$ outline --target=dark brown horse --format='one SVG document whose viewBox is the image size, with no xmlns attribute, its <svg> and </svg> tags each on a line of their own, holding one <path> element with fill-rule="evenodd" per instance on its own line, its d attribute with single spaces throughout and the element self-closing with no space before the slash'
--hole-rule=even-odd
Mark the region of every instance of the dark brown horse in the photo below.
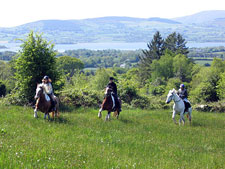
<svg viewBox="0 0 225 169">
<path fill-rule="evenodd" d="M 36 101 L 34 113 L 34 117 L 37 118 L 37 111 L 39 110 L 44 113 L 45 113 L 44 118 L 45 120 L 47 115 L 48 115 L 48 119 L 50 120 L 50 115 L 48 114 L 52 113 L 52 117 L 54 118 L 55 117 L 59 117 L 59 111 L 58 113 L 59 105 L 59 100 L 56 96 L 55 99 L 56 103 L 55 107 L 56 105 L 56 109 L 55 111 L 51 111 L 52 105 L 50 98 L 44 94 L 44 90 L 42 85 L 40 84 L 38 84 L 36 89 L 36 93 L 35 97 Z"/>
<path fill-rule="evenodd" d="M 105 93 L 105 97 L 102 103 L 101 107 L 99 111 L 98 116 L 100 119 L 102 116 L 102 112 L 103 110 L 107 110 L 108 112 L 108 114 L 107 114 L 105 119 L 106 121 L 110 119 L 110 116 L 111 112 L 114 112 L 114 115 L 118 120 L 120 112 L 118 106 L 115 108 L 114 109 L 115 105 L 115 100 L 112 94 L 112 89 L 111 89 L 107 87 Z M 121 100 L 119 100 L 119 104 L 121 105 Z"/>
</svg>

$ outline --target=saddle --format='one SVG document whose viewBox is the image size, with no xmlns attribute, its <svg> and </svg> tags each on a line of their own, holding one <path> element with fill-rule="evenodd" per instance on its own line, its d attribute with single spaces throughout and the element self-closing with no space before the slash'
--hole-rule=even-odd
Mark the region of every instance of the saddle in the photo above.
<svg viewBox="0 0 225 169">
<path fill-rule="evenodd" d="M 190 102 L 183 100 L 183 101 L 185 105 L 185 111 L 183 112 L 187 112 L 188 110 L 191 106 Z"/>
<path fill-rule="evenodd" d="M 113 102 L 113 111 L 116 111 L 118 108 L 120 112 L 121 110 L 121 108 L 120 99 L 113 94 L 111 95 L 113 99 L 112 98 Z"/>
</svg>

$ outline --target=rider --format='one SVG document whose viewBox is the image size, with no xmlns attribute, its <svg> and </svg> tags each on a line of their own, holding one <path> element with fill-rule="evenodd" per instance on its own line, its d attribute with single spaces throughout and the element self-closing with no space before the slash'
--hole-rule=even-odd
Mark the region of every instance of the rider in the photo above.
<svg viewBox="0 0 225 169">
<path fill-rule="evenodd" d="M 184 84 L 182 84 L 181 83 L 180 88 L 177 93 L 180 98 L 185 101 L 187 101 L 187 95 L 188 97 L 187 93 L 187 89 L 186 91 Z"/>
<path fill-rule="evenodd" d="M 182 84 L 181 83 L 180 88 L 177 93 L 180 98 L 184 101 L 185 107 L 186 109 L 184 110 L 188 109 L 188 108 L 190 105 L 190 103 L 188 99 L 187 98 L 188 96 L 186 88 L 185 90 L 185 86 L 186 85 Z"/>
<path fill-rule="evenodd" d="M 42 80 L 42 85 L 44 89 L 44 91 L 50 98 L 52 106 L 53 111 L 55 111 L 56 107 L 55 106 L 55 102 L 53 90 L 51 82 L 52 82 L 50 78 L 48 76 L 44 76 L 44 78 Z"/>
<path fill-rule="evenodd" d="M 117 90 L 117 86 L 114 82 L 114 78 L 112 77 L 109 78 L 109 82 L 107 86 L 107 87 L 111 88 L 113 92 L 113 94 L 115 101 L 116 106 L 114 107 L 118 107 L 120 112 L 121 110 L 121 106 L 118 99 Z"/>
</svg>

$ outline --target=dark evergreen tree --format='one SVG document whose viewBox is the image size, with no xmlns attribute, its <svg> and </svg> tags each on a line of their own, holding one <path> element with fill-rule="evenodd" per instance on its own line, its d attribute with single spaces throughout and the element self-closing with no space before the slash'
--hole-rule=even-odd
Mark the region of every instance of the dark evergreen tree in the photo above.
<svg viewBox="0 0 225 169">
<path fill-rule="evenodd" d="M 187 55 L 188 53 L 188 47 L 186 47 L 186 43 L 187 43 L 180 33 L 173 32 L 172 34 L 168 35 L 164 42 L 163 48 L 168 49 L 174 53 L 176 54 L 180 54 Z"/>
<path fill-rule="evenodd" d="M 167 49 L 168 49 L 174 53 L 176 53 L 177 47 L 177 36 L 176 32 L 171 33 L 173 34 L 168 35 L 164 42 L 163 47 Z"/>
<path fill-rule="evenodd" d="M 161 56 L 162 56 L 164 52 L 164 48 L 163 47 L 164 41 L 159 31 L 157 31 L 154 36 L 152 40 L 152 41 L 147 44 L 148 49 L 142 51 L 143 53 L 143 55 L 139 56 L 140 61 L 139 65 L 140 69 L 140 72 L 142 80 L 145 80 L 149 78 L 151 73 L 151 68 L 150 66 L 153 60 L 159 60 Z"/>
<path fill-rule="evenodd" d="M 187 46 L 186 48 L 186 43 L 187 43 L 185 39 L 184 39 L 180 33 L 178 33 L 177 36 L 177 42 L 176 47 L 177 45 L 176 49 L 177 48 L 176 54 L 180 54 L 187 55 L 189 53 L 188 48 Z"/>
</svg>

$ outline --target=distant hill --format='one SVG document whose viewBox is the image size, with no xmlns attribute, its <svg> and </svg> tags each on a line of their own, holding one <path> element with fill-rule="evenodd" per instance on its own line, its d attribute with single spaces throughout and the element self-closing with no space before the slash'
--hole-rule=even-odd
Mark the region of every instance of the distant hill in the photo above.
<svg viewBox="0 0 225 169">
<path fill-rule="evenodd" d="M 155 17 L 153 18 L 149 18 L 148 21 L 160 22 L 164 23 L 173 24 L 180 24 L 182 23 L 169 19 Z"/>
<path fill-rule="evenodd" d="M 113 17 L 115 16 L 107 17 L 94 18 L 79 20 L 43 20 L 29 23 L 15 27 L 9 28 L 0 28 L 0 41 L 7 41 L 11 42 L 18 38 L 24 38 L 32 30 L 43 33 L 44 38 L 55 43 L 72 43 L 117 42 L 149 42 L 156 31 L 160 31 L 163 37 L 165 37 L 169 34 L 175 31 L 181 33 L 187 41 L 200 42 L 225 42 L 225 11 L 205 11 L 193 15 L 173 19 L 159 18 L 143 18 L 121 17 Z"/>
<path fill-rule="evenodd" d="M 213 10 L 211 11 L 205 11 L 201 12 L 188 16 L 181 17 L 177 18 L 172 19 L 174 20 L 185 24 L 200 24 L 208 22 L 212 22 L 212 21 L 217 19 L 220 18 L 225 18 L 225 10 Z"/>
</svg>

